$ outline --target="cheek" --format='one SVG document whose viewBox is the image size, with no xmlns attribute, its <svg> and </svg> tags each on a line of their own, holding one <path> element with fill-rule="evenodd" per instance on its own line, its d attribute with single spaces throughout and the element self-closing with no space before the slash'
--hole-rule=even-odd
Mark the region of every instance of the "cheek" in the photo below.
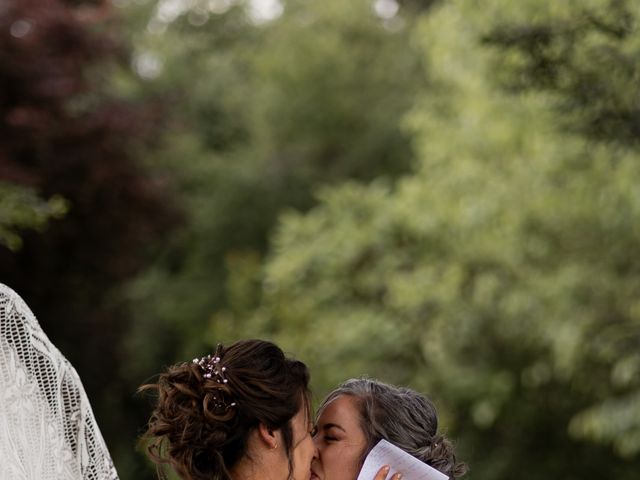
<svg viewBox="0 0 640 480">
<path fill-rule="evenodd" d="M 332 445 L 326 448 L 322 456 L 322 461 L 325 472 L 340 475 L 326 479 L 333 480 L 333 478 L 356 479 L 360 464 L 361 449 L 350 446 L 346 447 L 337 445 Z"/>
<path fill-rule="evenodd" d="M 308 456 L 310 459 L 315 456 L 316 456 L 316 448 L 314 443 L 310 436 L 305 444 L 307 444 L 306 451 L 308 452 Z"/>
<path fill-rule="evenodd" d="M 310 464 L 315 451 L 315 446 L 310 436 L 306 438 L 299 446 L 296 450 L 297 450 L 295 457 L 301 463 L 302 463 L 301 467 L 308 467 Z"/>
</svg>

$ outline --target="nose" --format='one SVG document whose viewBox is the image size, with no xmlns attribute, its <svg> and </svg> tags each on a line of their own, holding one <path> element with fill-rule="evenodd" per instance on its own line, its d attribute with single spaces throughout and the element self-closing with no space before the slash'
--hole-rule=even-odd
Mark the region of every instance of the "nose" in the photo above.
<svg viewBox="0 0 640 480">
<path fill-rule="evenodd" d="M 312 433 L 312 437 L 318 460 L 322 455 L 323 450 L 326 446 L 326 442 L 323 441 L 324 438 L 316 424 L 316 426 Z"/>
</svg>

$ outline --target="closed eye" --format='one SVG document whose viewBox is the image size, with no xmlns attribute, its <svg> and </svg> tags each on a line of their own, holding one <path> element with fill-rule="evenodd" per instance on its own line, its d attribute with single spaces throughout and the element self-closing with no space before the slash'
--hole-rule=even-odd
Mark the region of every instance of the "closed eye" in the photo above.
<svg viewBox="0 0 640 480">
<path fill-rule="evenodd" d="M 340 426 L 333 423 L 327 423 L 320 426 L 320 428 L 316 425 L 312 431 L 312 437 L 315 437 L 322 429 L 322 440 L 328 443 L 339 441 L 342 437 L 342 433 L 346 433 L 343 427 Z M 330 434 L 330 433 L 339 432 L 339 437 Z"/>
</svg>

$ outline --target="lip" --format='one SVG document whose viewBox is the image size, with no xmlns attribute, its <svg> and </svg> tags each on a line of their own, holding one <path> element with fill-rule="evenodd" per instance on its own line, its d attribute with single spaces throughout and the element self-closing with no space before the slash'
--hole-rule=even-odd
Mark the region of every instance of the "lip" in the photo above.
<svg viewBox="0 0 640 480">
<path fill-rule="evenodd" d="M 319 480 L 320 477 L 311 469 L 310 472 L 310 480 Z"/>
</svg>

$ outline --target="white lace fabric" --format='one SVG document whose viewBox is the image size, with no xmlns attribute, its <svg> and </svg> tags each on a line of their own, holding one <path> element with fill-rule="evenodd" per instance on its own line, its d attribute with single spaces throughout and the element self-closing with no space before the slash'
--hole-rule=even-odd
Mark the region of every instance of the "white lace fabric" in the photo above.
<svg viewBox="0 0 640 480">
<path fill-rule="evenodd" d="M 82 384 L 74 368 L 51 342 L 41 328 L 34 315 L 22 299 L 10 288 L 0 283 L 0 480 L 117 480 L 118 476 L 93 414 Z"/>
</svg>

